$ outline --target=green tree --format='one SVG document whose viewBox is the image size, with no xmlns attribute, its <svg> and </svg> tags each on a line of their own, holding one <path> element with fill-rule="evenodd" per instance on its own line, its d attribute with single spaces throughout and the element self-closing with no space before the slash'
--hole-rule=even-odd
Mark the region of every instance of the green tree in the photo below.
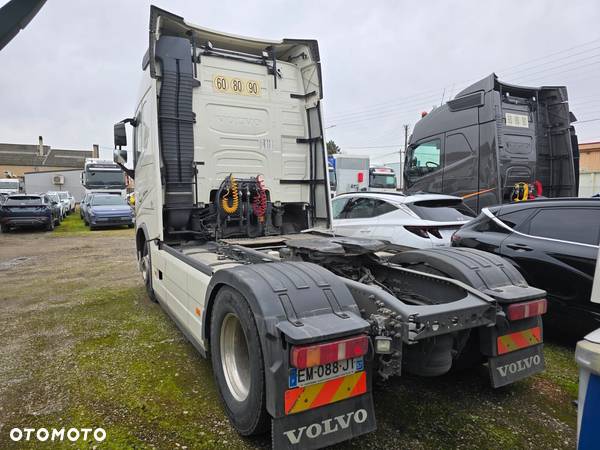
<svg viewBox="0 0 600 450">
<path fill-rule="evenodd" d="M 326 144 L 328 156 L 336 154 L 341 153 L 341 149 L 333 140 L 329 140 Z"/>
</svg>

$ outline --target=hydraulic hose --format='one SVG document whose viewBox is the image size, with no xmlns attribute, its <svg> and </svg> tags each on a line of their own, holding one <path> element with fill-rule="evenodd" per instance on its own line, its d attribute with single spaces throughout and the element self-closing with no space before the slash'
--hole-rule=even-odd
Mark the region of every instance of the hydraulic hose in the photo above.
<svg viewBox="0 0 600 450">
<path fill-rule="evenodd" d="M 233 214 L 238 211 L 239 205 L 239 195 L 237 182 L 235 178 L 231 173 L 229 179 L 229 185 L 227 191 L 224 195 L 221 201 L 221 205 L 223 210 L 229 215 Z M 231 206 L 229 203 L 229 195 L 231 195 Z"/>
</svg>

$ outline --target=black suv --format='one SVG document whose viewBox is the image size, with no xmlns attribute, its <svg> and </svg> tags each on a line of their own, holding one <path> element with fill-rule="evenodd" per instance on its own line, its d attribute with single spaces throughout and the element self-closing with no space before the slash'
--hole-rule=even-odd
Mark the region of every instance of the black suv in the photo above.
<svg viewBox="0 0 600 450">
<path fill-rule="evenodd" d="M 9 196 L 0 207 L 0 231 L 5 233 L 13 228 L 43 226 L 47 231 L 52 231 L 59 222 L 59 217 L 60 213 L 57 204 L 50 199 L 47 195 L 41 194 L 30 195 L 24 194 L 15 194 Z"/>
<path fill-rule="evenodd" d="M 509 204 L 483 209 L 479 216 L 466 224 L 452 236 L 452 245 L 479 249 L 495 253 L 511 261 L 520 271 L 530 285 L 546 290 L 548 294 L 548 313 L 544 321 L 550 332 L 559 332 L 563 336 L 580 338 L 600 325 L 600 305 L 590 302 L 591 293 L 600 237 L 600 199 L 548 199 Z"/>
</svg>

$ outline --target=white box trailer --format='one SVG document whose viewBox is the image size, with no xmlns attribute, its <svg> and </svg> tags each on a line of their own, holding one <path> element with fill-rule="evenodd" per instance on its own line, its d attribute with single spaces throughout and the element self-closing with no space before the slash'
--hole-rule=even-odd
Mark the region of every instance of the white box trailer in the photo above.
<svg viewBox="0 0 600 450">
<path fill-rule="evenodd" d="M 363 156 L 339 154 L 335 156 L 335 166 L 337 185 L 336 194 L 351 192 L 356 192 L 367 191 L 369 187 L 369 172 L 370 160 L 368 156 Z"/>
<path fill-rule="evenodd" d="M 171 13 L 151 7 L 149 48 L 144 58 L 142 88 L 134 116 L 115 124 L 115 161 L 124 167 L 127 162 L 126 122 L 133 126 L 134 170 L 126 169 L 136 180 L 136 250 L 149 298 L 159 301 L 201 355 L 211 358 L 216 383 L 230 422 L 242 436 L 271 431 L 274 449 L 309 449 L 325 447 L 376 429 L 371 384 L 375 375 L 385 378 L 407 372 L 427 376 L 445 374 L 460 357 L 488 363 L 492 385 L 502 386 L 543 370 L 540 310 L 545 292 L 529 287 L 513 266 L 497 256 L 468 249 L 396 252 L 382 241 L 335 237 L 330 231 L 331 217 L 327 162 L 321 114 L 322 85 L 319 47 L 315 40 L 286 39 L 271 41 L 237 36 L 198 27 Z M 536 341 L 507 348 L 496 346 L 499 338 L 533 328 L 539 331 Z M 518 370 L 507 370 L 525 358 L 529 362 Z M 368 183 L 368 162 L 361 182 Z"/>
</svg>

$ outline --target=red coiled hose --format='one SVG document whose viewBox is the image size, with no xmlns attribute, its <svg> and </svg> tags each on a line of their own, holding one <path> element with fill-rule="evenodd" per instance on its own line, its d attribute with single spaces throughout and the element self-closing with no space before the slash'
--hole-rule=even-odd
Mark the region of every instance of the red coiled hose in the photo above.
<svg viewBox="0 0 600 450">
<path fill-rule="evenodd" d="M 260 223 L 264 222 L 267 205 L 267 200 L 264 181 L 264 177 L 262 175 L 258 175 L 256 178 L 258 193 L 253 197 L 252 208 L 254 213 L 257 217 Z"/>
</svg>

